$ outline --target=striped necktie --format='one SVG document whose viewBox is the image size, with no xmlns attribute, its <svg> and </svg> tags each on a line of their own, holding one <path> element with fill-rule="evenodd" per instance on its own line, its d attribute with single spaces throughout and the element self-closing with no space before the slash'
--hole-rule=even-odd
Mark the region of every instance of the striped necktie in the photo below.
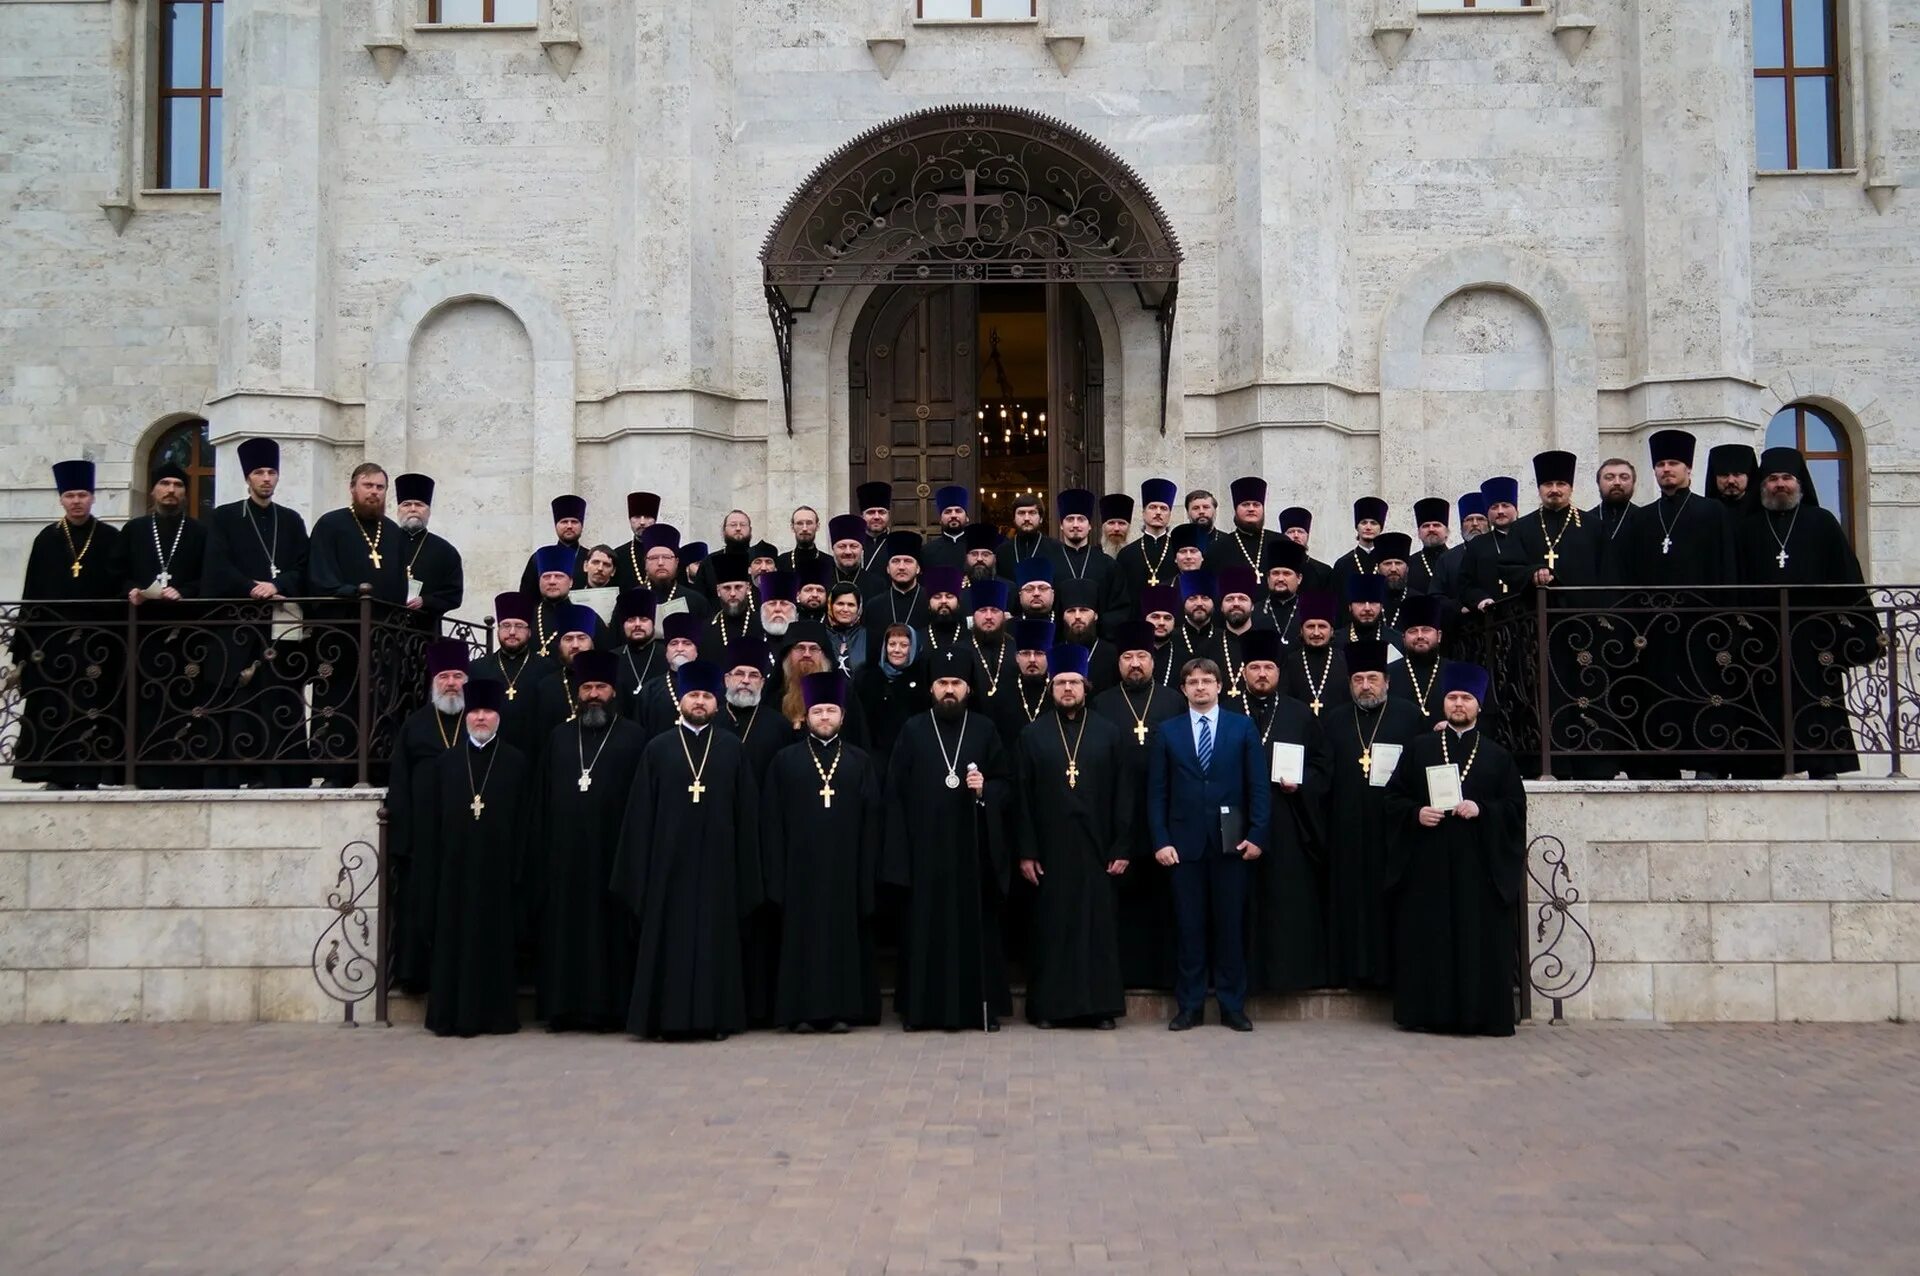
<svg viewBox="0 0 1920 1276">
<path fill-rule="evenodd" d="M 1213 751 L 1213 738 L 1209 717 L 1202 716 L 1199 721 L 1199 733 L 1197 751 L 1199 765 L 1203 772 L 1209 770 Z"/>
</svg>

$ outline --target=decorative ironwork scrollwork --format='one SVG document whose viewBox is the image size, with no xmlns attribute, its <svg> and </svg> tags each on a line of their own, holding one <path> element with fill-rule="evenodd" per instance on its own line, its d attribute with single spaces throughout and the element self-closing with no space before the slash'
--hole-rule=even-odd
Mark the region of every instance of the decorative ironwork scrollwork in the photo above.
<svg viewBox="0 0 1920 1276">
<path fill-rule="evenodd" d="M 315 941 L 311 959 L 312 972 L 323 993 L 343 1005 L 344 1023 L 356 1024 L 356 1005 L 380 991 L 384 967 L 372 909 L 366 897 L 380 885 L 380 851 L 363 839 L 346 844 L 339 853 L 339 869 L 325 904 L 334 916 Z"/>
<path fill-rule="evenodd" d="M 1582 893 L 1573 882 L 1563 841 L 1551 834 L 1535 835 L 1527 848 L 1527 873 L 1540 898 L 1528 901 L 1534 915 L 1525 957 L 1527 978 L 1532 991 L 1553 1002 L 1552 1023 L 1564 1023 L 1563 1004 L 1585 990 L 1593 976 L 1598 954 L 1590 930 L 1572 910 L 1583 901 Z"/>
</svg>

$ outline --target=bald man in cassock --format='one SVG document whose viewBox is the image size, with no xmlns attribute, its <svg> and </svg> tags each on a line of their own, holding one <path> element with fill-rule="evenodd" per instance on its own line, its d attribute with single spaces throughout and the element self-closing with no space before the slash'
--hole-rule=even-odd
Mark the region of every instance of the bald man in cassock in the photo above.
<svg viewBox="0 0 1920 1276">
<path fill-rule="evenodd" d="M 539 655 L 533 644 L 534 603 L 525 596 L 515 591 L 496 595 L 493 602 L 497 650 L 470 665 L 470 676 L 498 680 L 504 685 L 500 730 L 501 738 L 532 758 L 540 748 L 536 690 L 547 674 L 558 665 L 557 658 Z"/>
<path fill-rule="evenodd" d="M 430 956 L 424 937 L 431 927 L 431 916 L 415 917 L 415 899 L 410 887 L 415 859 L 413 839 L 418 830 L 414 823 L 414 792 L 427 764 L 460 744 L 464 727 L 464 688 L 470 676 L 469 648 L 462 639 L 437 639 L 428 644 L 425 654 L 428 688 L 428 700 L 410 713 L 397 731 L 390 764 L 386 806 L 388 810 L 388 862 L 391 866 L 390 903 L 395 921 L 390 943 L 394 958 L 393 981 L 404 991 L 417 994 L 427 988 Z"/>
<path fill-rule="evenodd" d="M 1391 982 L 1390 925 L 1385 887 L 1392 826 L 1383 796 L 1395 762 L 1410 741 L 1432 733 L 1422 716 L 1410 705 L 1387 694 L 1388 648 L 1381 642 L 1351 644 L 1348 649 L 1350 703 L 1327 709 L 1319 716 L 1330 754 L 1331 776 L 1325 810 L 1327 836 L 1329 976 L 1332 987 L 1385 989 Z"/>
<path fill-rule="evenodd" d="M 1123 811 L 1127 768 L 1121 731 L 1089 708 L 1087 649 L 1066 643 L 1049 651 L 1048 670 L 1052 711 L 1026 729 L 1015 746 L 1015 838 L 1023 879 L 1035 889 L 1027 1015 L 1038 1027 L 1083 1026 L 1111 1029 L 1125 1012 L 1126 988 L 1121 976 L 1117 916 L 1111 880 L 1127 872 L 1131 855 Z"/>
<path fill-rule="evenodd" d="M 779 911 L 777 975 L 773 1022 L 794 1032 L 847 1032 L 851 1026 L 878 1023 L 881 1007 L 871 925 L 885 827 L 880 772 L 872 756 L 844 736 L 844 713 L 850 690 L 845 674 L 835 670 L 805 675 L 800 686 L 807 710 L 804 737 L 781 751 L 770 766 L 763 792 L 762 842 L 768 899 Z"/>
<path fill-rule="evenodd" d="M 1402 755 L 1383 797 L 1391 836 L 1387 880 L 1394 921 L 1394 1019 L 1401 1027 L 1425 1031 L 1500 1036 L 1513 1035 L 1516 910 L 1524 906 L 1528 798 L 1514 757 L 1478 728 L 1488 694 L 1487 671 L 1462 661 L 1448 666 L 1443 686 L 1447 726 L 1414 739 Z"/>
<path fill-rule="evenodd" d="M 724 685 L 719 666 L 695 659 L 674 672 L 679 715 L 669 729 L 646 744 L 626 811 L 612 877 L 613 888 L 637 924 L 637 953 L 627 1031 L 647 1039 L 709 1037 L 718 1041 L 748 1026 L 741 957 L 741 920 L 761 904 L 764 889 L 759 830 L 762 816 L 759 789 L 740 740 L 715 724 Z"/>
<path fill-rule="evenodd" d="M 1128 621 L 1117 628 L 1115 635 L 1117 685 L 1093 697 L 1091 712 L 1108 720 L 1121 734 L 1124 769 L 1121 801 L 1126 807 L 1124 826 L 1127 832 L 1129 869 L 1111 880 L 1115 889 L 1120 962 L 1124 986 L 1131 989 L 1172 989 L 1175 974 L 1172 894 L 1168 870 L 1154 859 L 1155 848 L 1147 843 L 1146 786 L 1149 747 L 1155 729 L 1162 723 L 1187 711 L 1184 695 L 1156 683 L 1154 667 L 1155 636 L 1146 621 Z"/>
<path fill-rule="evenodd" d="M 532 831 L 533 767 L 523 753 L 498 738 L 499 710 L 504 701 L 504 684 L 470 679 L 465 688 L 464 730 L 458 744 L 423 766 L 413 791 L 413 887 L 425 917 L 424 939 L 430 956 L 426 1027 L 436 1035 L 469 1037 L 518 1031 L 516 936 L 523 932 L 526 851 Z"/>
<path fill-rule="evenodd" d="M 120 582 L 114 563 L 118 530 L 93 516 L 96 478 L 94 462 L 77 458 L 52 465 L 54 487 L 62 509 L 61 518 L 39 530 L 29 551 L 20 598 L 24 601 L 8 644 L 22 693 L 13 777 L 24 783 L 46 782 L 52 790 L 90 789 L 119 778 L 108 763 L 121 754 L 123 724 L 114 710 L 123 701 L 120 679 L 124 666 L 124 606 L 109 601 L 120 597 Z"/>
<path fill-rule="evenodd" d="M 619 715 L 615 703 L 618 668 L 613 652 L 581 651 L 566 671 L 578 709 L 573 721 L 556 726 L 546 740 L 537 774 L 535 835 L 531 865 L 538 891 L 539 944 L 538 1015 L 553 1030 L 617 1031 L 624 1023 L 631 1001 L 635 954 L 631 919 L 608 887 L 628 799 L 647 740 L 639 726 Z"/>
<path fill-rule="evenodd" d="M 1275 630 L 1248 633 L 1242 644 L 1245 709 L 1259 732 L 1260 753 L 1269 770 L 1271 793 L 1270 844 L 1252 869 L 1248 934 L 1249 967 L 1253 988 L 1269 991 L 1298 991 L 1326 986 L 1328 969 L 1325 912 L 1327 870 L 1324 806 L 1330 781 L 1331 757 L 1320 722 L 1302 703 L 1283 694 L 1280 665 L 1285 649 Z"/>
<path fill-rule="evenodd" d="M 584 564 L 588 547 L 582 541 L 587 504 L 583 497 L 571 493 L 554 498 L 550 504 L 555 534 L 555 544 L 538 548 L 530 555 L 519 582 L 520 592 L 531 595 L 536 592 L 539 575 L 562 566 L 570 579 L 569 588 L 585 586 Z M 546 550 L 561 551 L 544 559 L 539 555 Z"/>
<path fill-rule="evenodd" d="M 962 678 L 946 677 L 933 683 L 934 708 L 907 723 L 897 741 L 886 775 L 887 828 L 881 880 L 905 891 L 897 1004 L 905 1030 L 998 1030 L 1000 1016 L 1011 1012 L 1011 998 L 999 921 L 1011 869 L 1008 821 L 1013 794 L 1011 759 L 991 721 L 968 708 L 969 686 Z"/>
</svg>

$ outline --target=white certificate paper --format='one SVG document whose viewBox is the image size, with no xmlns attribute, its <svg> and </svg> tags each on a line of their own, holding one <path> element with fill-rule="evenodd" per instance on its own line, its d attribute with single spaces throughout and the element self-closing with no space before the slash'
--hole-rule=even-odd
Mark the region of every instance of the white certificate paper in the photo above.
<svg viewBox="0 0 1920 1276">
<path fill-rule="evenodd" d="M 1372 760 L 1369 775 L 1369 786 L 1374 787 L 1386 787 L 1390 780 L 1401 756 L 1403 746 L 1396 743 L 1380 743 L 1372 746 Z"/>
<path fill-rule="evenodd" d="M 1462 801 L 1460 769 L 1455 764 L 1441 764 L 1425 767 L 1429 800 L 1428 805 L 1440 811 L 1451 811 L 1459 806 Z"/>
<path fill-rule="evenodd" d="M 1304 745 L 1276 741 L 1272 746 L 1271 783 L 1301 785 L 1304 780 Z"/>
<path fill-rule="evenodd" d="M 613 610 L 618 600 L 619 589 L 611 587 L 579 588 L 571 591 L 570 598 L 574 603 L 591 607 L 604 623 L 610 623 Z"/>
<path fill-rule="evenodd" d="M 407 581 L 407 601 L 411 602 L 422 598 L 424 583 L 420 580 L 409 577 Z"/>
<path fill-rule="evenodd" d="M 655 617 L 657 624 L 663 624 L 668 617 L 689 612 L 689 602 L 683 597 L 677 597 L 669 601 L 658 604 L 656 608 Z"/>
</svg>

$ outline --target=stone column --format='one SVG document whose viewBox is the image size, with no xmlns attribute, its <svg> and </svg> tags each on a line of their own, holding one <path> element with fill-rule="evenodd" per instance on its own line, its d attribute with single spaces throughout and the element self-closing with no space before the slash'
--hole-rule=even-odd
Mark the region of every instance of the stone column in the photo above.
<svg viewBox="0 0 1920 1276">
<path fill-rule="evenodd" d="M 1751 218 L 1748 183 L 1753 160 L 1748 0 L 1630 0 L 1624 37 L 1626 149 L 1623 164 L 1628 242 L 1629 373 L 1638 397 L 1629 410 L 1636 421 L 1748 423 L 1753 353 Z"/>
<path fill-rule="evenodd" d="M 283 441 L 284 501 L 312 512 L 341 503 L 341 491 L 334 482 L 331 445 L 341 434 L 333 401 L 332 242 L 328 192 L 334 144 L 329 76 L 341 10 L 324 0 L 227 0 L 220 264 L 222 290 L 215 392 L 208 413 L 225 491 L 238 491 L 233 448 L 241 438 L 259 433 Z"/>
</svg>

